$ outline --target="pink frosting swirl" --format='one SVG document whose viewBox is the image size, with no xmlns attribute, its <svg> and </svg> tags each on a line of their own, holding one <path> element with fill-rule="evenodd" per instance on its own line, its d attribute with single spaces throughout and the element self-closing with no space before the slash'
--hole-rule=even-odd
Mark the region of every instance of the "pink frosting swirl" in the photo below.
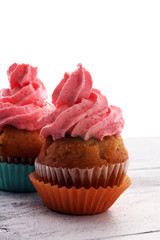
<svg viewBox="0 0 160 240">
<path fill-rule="evenodd" d="M 104 136 L 116 135 L 120 134 L 122 130 L 124 125 L 124 121 L 121 109 L 115 106 L 109 106 L 107 99 L 99 90 L 92 88 L 92 79 L 90 73 L 83 68 L 81 64 L 78 64 L 77 70 L 71 74 L 65 73 L 64 77 L 56 88 L 53 92 L 52 97 L 52 101 L 56 107 L 54 111 L 41 119 L 41 121 L 44 127 L 42 128 L 41 133 L 42 137 L 47 138 L 50 134 L 54 140 L 59 139 L 65 137 L 65 134 L 68 133 L 73 137 L 79 136 L 85 140 L 88 140 L 91 136 L 102 140 Z"/>
<path fill-rule="evenodd" d="M 39 120 L 42 116 L 48 114 L 54 108 L 50 104 L 45 101 L 47 97 L 47 93 L 46 89 L 44 85 L 37 77 L 37 68 L 33 67 L 28 64 L 19 64 L 15 63 L 10 66 L 7 72 L 10 85 L 10 88 L 0 90 L 0 131 L 6 125 L 10 125 L 14 126 L 19 129 L 24 129 L 32 131 L 33 130 L 39 130 L 42 126 Z"/>
</svg>

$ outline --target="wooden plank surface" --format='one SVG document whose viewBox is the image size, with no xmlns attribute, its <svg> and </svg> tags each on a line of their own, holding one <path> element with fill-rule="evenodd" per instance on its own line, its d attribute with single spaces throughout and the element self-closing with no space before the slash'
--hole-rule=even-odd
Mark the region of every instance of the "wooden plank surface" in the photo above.
<svg viewBox="0 0 160 240">
<path fill-rule="evenodd" d="M 159 231 L 155 232 L 149 231 L 149 232 L 138 234 L 128 235 L 124 236 L 126 235 L 123 236 L 123 234 L 121 237 L 117 237 L 115 238 L 116 237 L 109 238 L 112 240 L 114 239 L 119 240 L 159 240 L 160 238 L 160 233 Z"/>
<path fill-rule="evenodd" d="M 126 139 L 125 142 L 130 153 L 131 163 L 129 169 L 128 174 L 132 180 L 132 184 L 110 209 L 104 213 L 91 216 L 74 216 L 56 213 L 50 210 L 45 207 L 37 193 L 21 194 L 3 192 L 2 190 L 0 193 L 0 239 L 38 239 L 75 240 L 94 240 L 117 239 L 117 240 L 126 239 L 132 240 L 136 239 L 140 240 L 149 239 L 160 239 L 160 154 L 160 138 L 146 138 L 144 139 Z"/>
</svg>

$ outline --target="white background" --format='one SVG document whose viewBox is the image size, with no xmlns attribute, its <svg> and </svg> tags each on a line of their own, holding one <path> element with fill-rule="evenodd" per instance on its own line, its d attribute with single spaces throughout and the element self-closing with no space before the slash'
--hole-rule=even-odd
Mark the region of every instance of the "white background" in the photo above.
<svg viewBox="0 0 160 240">
<path fill-rule="evenodd" d="M 0 0 L 0 87 L 8 87 L 6 71 L 11 64 L 15 62 L 20 63 L 29 63 L 34 66 L 38 66 L 38 77 L 45 83 L 50 97 L 53 90 L 61 79 L 65 71 L 73 71 L 76 67 L 77 63 L 81 62 L 85 68 L 91 72 L 94 83 L 94 87 L 100 89 L 103 94 L 107 96 L 110 105 L 117 105 L 122 108 L 126 124 L 122 136 L 132 137 L 160 136 L 160 129 L 159 125 L 160 119 L 160 89 L 159 85 L 160 77 L 160 1 L 148 0 L 123 1 L 91 0 L 67 0 L 63 1 L 59 0 L 36 0 L 4 1 Z"/>
</svg>

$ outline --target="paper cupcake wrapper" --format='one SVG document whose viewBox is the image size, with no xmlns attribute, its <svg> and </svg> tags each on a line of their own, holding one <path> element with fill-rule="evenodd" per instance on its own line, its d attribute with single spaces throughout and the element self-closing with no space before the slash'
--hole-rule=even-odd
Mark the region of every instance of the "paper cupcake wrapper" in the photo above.
<svg viewBox="0 0 160 240">
<path fill-rule="evenodd" d="M 36 190 L 31 182 L 28 175 L 35 171 L 35 169 L 34 165 L 26 164 L 25 165 L 20 163 L 18 164 L 13 163 L 9 164 L 6 162 L 0 162 L 0 190 L 8 191 L 13 192 L 32 192 L 36 191 Z"/>
<path fill-rule="evenodd" d="M 31 158 L 28 158 L 27 160 L 24 158 L 13 158 L 0 156 L 0 163 L 4 163 L 5 162 L 9 164 L 13 163 L 16 164 L 22 163 L 23 164 L 27 164 L 34 165 L 35 159 Z"/>
<path fill-rule="evenodd" d="M 40 181 L 38 176 L 35 172 L 29 175 L 30 179 L 38 192 L 45 205 L 49 208 L 55 211 L 71 214 L 83 215 L 90 214 L 95 214 L 100 213 L 106 210 L 112 206 L 112 205 L 117 199 L 131 184 L 130 178 L 126 174 L 121 185 L 119 186 L 114 186 L 113 188 L 109 187 L 106 188 L 100 187 L 96 189 L 92 187 L 88 189 L 82 187 L 78 189 L 74 187 L 69 189 L 65 187 L 58 188 L 58 184 L 53 186 L 49 183 L 45 183 L 42 181 Z"/>
<path fill-rule="evenodd" d="M 60 168 L 62 167 L 57 168 L 44 165 L 40 164 L 36 158 L 35 165 L 36 173 L 40 176 L 45 183 L 51 182 L 51 185 L 57 185 L 60 187 L 65 186 L 70 189 L 73 185 L 77 188 L 83 187 L 88 188 L 92 187 L 97 188 L 100 186 L 105 187 L 109 186 L 111 187 L 115 185 L 119 186 L 122 183 L 127 171 L 129 163 L 129 159 L 126 161 L 121 163 L 113 164 L 109 164 L 106 166 L 90 168 L 91 169 L 85 168 L 87 169 L 73 168 Z"/>
</svg>

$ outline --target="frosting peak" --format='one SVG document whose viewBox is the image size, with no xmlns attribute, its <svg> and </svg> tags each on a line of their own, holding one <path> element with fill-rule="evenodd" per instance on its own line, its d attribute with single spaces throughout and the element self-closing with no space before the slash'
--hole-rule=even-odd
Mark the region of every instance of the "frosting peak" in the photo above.
<svg viewBox="0 0 160 240">
<path fill-rule="evenodd" d="M 3 127 L 3 126 L 8 124 L 20 129 L 32 130 L 36 130 L 41 128 L 42 126 L 39 121 L 42 116 L 48 114 L 53 108 L 50 104 L 45 101 L 47 97 L 47 93 L 46 89 L 44 85 L 37 77 L 37 67 L 33 67 L 28 64 L 21 64 L 13 63 L 9 68 L 7 72 L 8 78 L 10 84 L 10 88 L 0 90 L 0 131 Z"/>
<path fill-rule="evenodd" d="M 59 84 L 53 92 L 52 97 L 52 101 L 56 108 L 52 113 L 45 117 L 41 119 L 43 126 L 44 126 L 41 131 L 41 135 L 46 139 L 50 134 L 54 140 L 65 137 L 65 133 L 69 133 L 72 137 L 81 136 L 84 140 L 88 140 L 91 136 L 102 140 L 104 136 L 108 136 L 113 135 L 120 134 L 122 130 L 124 125 L 124 121 L 121 109 L 115 106 L 109 106 L 107 99 L 99 90 L 92 88 L 92 79 L 90 73 L 83 68 L 81 64 L 78 64 L 78 68 L 72 74 L 65 73 L 63 78 Z"/>
<path fill-rule="evenodd" d="M 23 87 L 29 84 L 37 79 L 37 67 L 33 67 L 28 64 L 21 64 L 13 63 L 9 68 L 7 72 L 8 78 L 10 85 L 11 89 L 12 89 L 18 86 Z"/>
<path fill-rule="evenodd" d="M 81 101 L 84 97 L 86 100 L 89 96 L 91 92 L 92 88 L 92 79 L 90 73 L 85 70 L 82 66 L 82 64 L 78 64 L 78 68 L 72 73 L 71 74 L 67 73 L 65 73 L 63 78 L 53 92 L 52 97 L 52 103 L 57 107 L 59 107 L 65 104 L 69 106 L 71 106 L 76 103 Z"/>
</svg>

